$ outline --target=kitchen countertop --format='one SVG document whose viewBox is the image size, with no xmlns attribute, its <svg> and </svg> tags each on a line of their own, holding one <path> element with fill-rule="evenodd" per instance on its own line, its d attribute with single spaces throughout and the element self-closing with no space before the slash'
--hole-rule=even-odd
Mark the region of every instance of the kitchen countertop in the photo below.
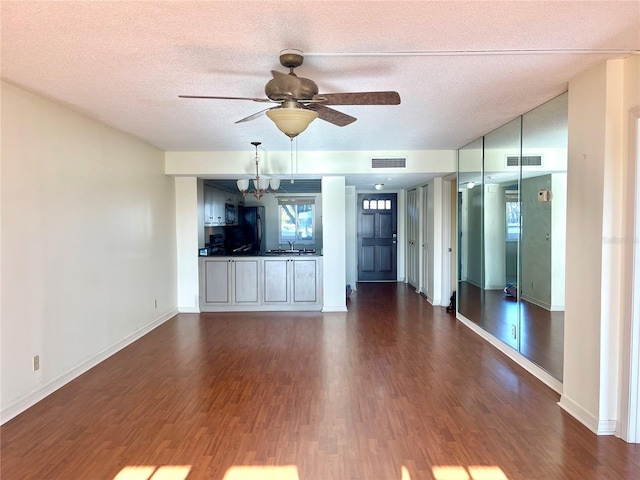
<svg viewBox="0 0 640 480">
<path fill-rule="evenodd" d="M 199 258 L 232 258 L 273 257 L 319 257 L 323 256 L 319 253 L 307 251 L 303 252 L 279 251 L 281 252 L 266 252 L 262 255 L 244 254 L 214 255 L 200 255 Z"/>
</svg>

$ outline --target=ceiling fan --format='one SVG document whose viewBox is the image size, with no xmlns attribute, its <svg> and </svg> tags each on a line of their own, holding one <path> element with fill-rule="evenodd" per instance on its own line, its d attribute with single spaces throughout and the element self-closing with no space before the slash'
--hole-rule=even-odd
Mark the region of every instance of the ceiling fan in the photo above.
<svg viewBox="0 0 640 480">
<path fill-rule="evenodd" d="M 179 95 L 180 98 L 235 100 L 246 100 L 263 103 L 275 103 L 280 105 L 267 108 L 235 122 L 240 123 L 252 120 L 264 113 L 273 121 L 280 130 L 292 139 L 304 130 L 316 117 L 340 127 L 351 124 L 356 118 L 329 107 L 328 105 L 400 105 L 400 95 L 394 91 L 337 93 L 320 94 L 316 83 L 310 79 L 299 77 L 294 73 L 294 69 L 302 65 L 304 58 L 301 51 L 289 49 L 282 51 L 279 58 L 281 65 L 289 69 L 289 73 L 284 73 L 277 71 L 271 70 L 273 78 L 266 83 L 265 88 L 266 98 L 214 96 Z"/>
</svg>

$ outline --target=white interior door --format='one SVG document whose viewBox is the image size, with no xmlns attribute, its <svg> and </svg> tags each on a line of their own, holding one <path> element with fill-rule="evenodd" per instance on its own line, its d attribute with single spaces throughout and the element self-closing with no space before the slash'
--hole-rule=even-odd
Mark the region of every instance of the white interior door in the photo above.
<svg viewBox="0 0 640 480">
<path fill-rule="evenodd" d="M 419 255 L 418 244 L 419 240 L 418 235 L 419 231 L 418 210 L 418 193 L 417 189 L 412 189 L 407 192 L 407 229 L 406 262 L 407 280 L 410 285 L 417 289 L 419 288 Z"/>
<path fill-rule="evenodd" d="M 431 292 L 431 284 L 429 268 L 430 262 L 430 239 L 429 235 L 430 229 L 428 218 L 429 206 L 429 187 L 427 185 L 422 187 L 422 195 L 421 222 L 420 222 L 422 231 L 421 234 L 421 248 L 422 260 L 421 265 L 422 291 L 427 298 L 432 299 L 433 297 L 433 292 Z"/>
</svg>

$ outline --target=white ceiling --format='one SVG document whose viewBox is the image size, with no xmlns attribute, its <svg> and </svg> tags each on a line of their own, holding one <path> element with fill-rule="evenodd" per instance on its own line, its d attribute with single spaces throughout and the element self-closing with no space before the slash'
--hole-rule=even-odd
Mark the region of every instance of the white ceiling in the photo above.
<svg viewBox="0 0 640 480">
<path fill-rule="evenodd" d="M 340 150 L 395 151 L 457 148 L 565 91 L 570 78 L 608 58 L 626 57 L 625 51 L 640 52 L 640 1 L 515 2 L 277 1 L 133 1 L 43 2 L 1 1 L 2 76 L 5 80 L 70 107 L 86 115 L 138 137 L 167 151 L 251 150 L 250 141 L 261 141 L 266 150 L 289 150 L 289 139 L 264 115 L 248 123 L 233 122 L 265 108 L 265 104 L 243 101 L 178 99 L 178 94 L 262 97 L 272 69 L 284 71 L 277 60 L 281 49 L 292 48 L 303 50 L 306 58 L 297 75 L 315 80 L 321 93 L 396 90 L 403 100 L 400 106 L 352 106 L 335 108 L 358 118 L 355 123 L 341 128 L 317 119 L 298 138 L 298 149 L 314 151 Z"/>
</svg>

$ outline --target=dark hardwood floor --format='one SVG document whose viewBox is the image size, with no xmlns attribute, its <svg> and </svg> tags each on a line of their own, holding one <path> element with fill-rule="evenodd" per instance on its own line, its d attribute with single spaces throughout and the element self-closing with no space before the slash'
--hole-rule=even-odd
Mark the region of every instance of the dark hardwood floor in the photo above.
<svg viewBox="0 0 640 480">
<path fill-rule="evenodd" d="M 349 313 L 276 313 L 180 314 L 1 427 L 1 480 L 38 479 L 191 479 L 366 480 L 473 479 L 543 480 L 556 479 L 640 479 L 640 445 L 629 445 L 614 437 L 597 437 L 557 406 L 558 396 L 439 307 L 432 307 L 405 284 L 361 283 L 348 302 Z"/>
<path fill-rule="evenodd" d="M 488 332 L 506 344 L 517 350 L 530 360 L 540 366 L 558 380 L 563 381 L 564 316 L 564 311 L 550 311 L 526 301 L 521 301 L 519 308 L 515 298 L 507 296 L 502 290 L 482 290 L 478 287 L 466 282 L 459 282 L 458 290 L 460 311 L 465 317 L 481 326 Z M 512 325 L 518 325 L 516 338 L 512 338 Z"/>
</svg>

